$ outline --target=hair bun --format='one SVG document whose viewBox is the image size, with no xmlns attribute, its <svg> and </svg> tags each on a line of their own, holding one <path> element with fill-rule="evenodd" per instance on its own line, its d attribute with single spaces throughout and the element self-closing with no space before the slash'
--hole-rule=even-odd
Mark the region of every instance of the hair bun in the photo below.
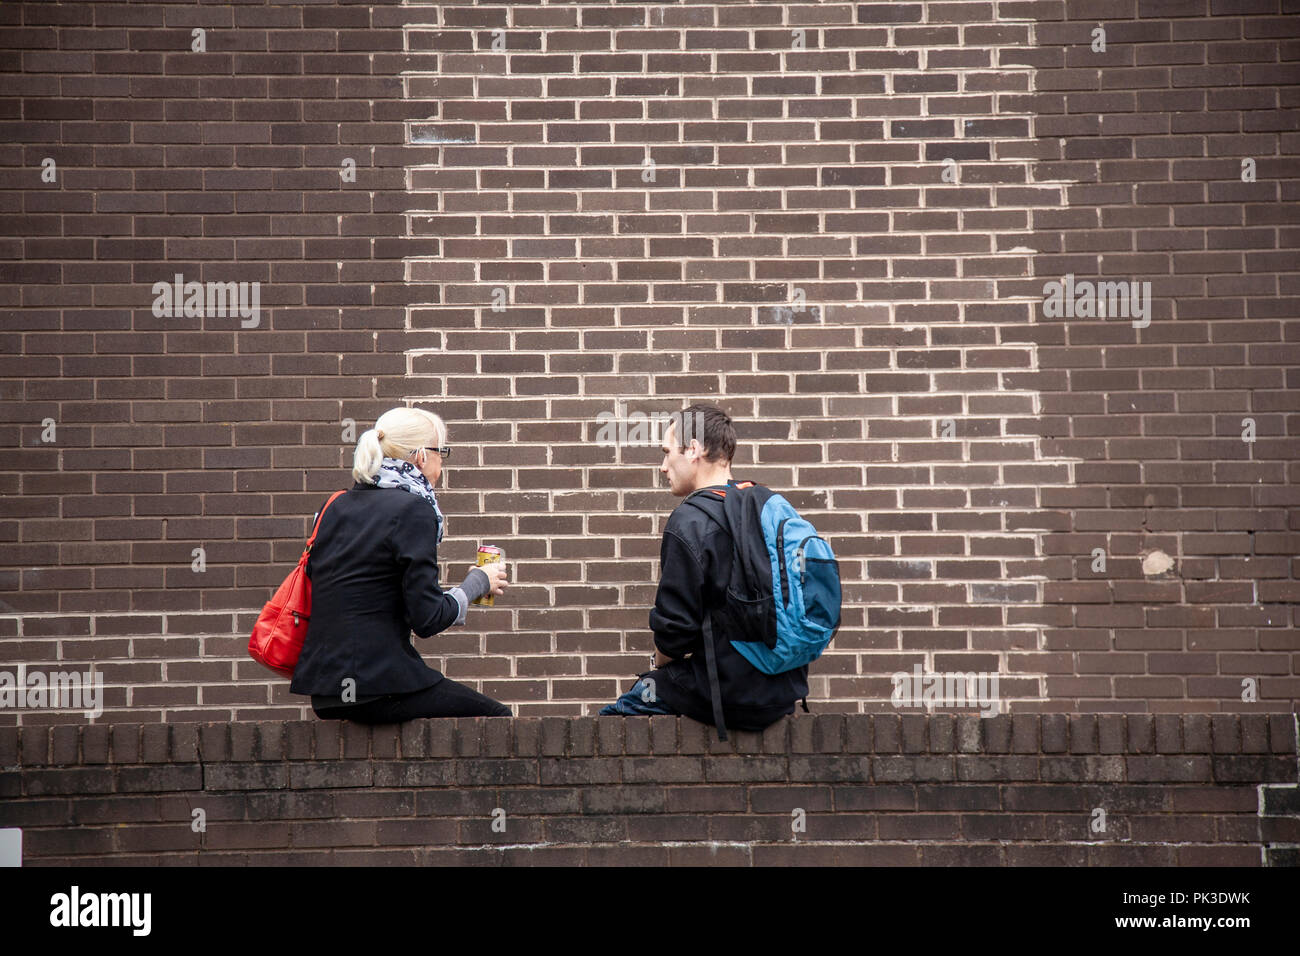
<svg viewBox="0 0 1300 956">
<path fill-rule="evenodd" d="M 376 432 L 377 438 L 382 440 L 384 436 L 382 429 L 377 429 Z"/>
</svg>

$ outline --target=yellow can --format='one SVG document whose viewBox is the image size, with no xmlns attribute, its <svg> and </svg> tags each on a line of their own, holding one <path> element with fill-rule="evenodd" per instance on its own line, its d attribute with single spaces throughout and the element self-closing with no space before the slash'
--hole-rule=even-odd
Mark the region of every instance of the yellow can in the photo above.
<svg viewBox="0 0 1300 956">
<path fill-rule="evenodd" d="M 487 564 L 504 562 L 505 556 L 503 549 L 493 546 L 485 546 L 478 547 L 477 556 L 477 566 L 481 567 Z M 494 606 L 494 595 L 488 593 L 474 600 L 472 604 L 490 607 Z"/>
</svg>

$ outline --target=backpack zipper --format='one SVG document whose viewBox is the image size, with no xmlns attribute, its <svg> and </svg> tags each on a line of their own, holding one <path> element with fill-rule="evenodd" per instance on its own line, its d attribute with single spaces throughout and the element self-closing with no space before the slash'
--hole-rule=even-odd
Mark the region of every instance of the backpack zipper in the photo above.
<svg viewBox="0 0 1300 956">
<path fill-rule="evenodd" d="M 806 537 L 800 541 L 796 549 L 795 566 L 795 570 L 801 574 L 806 571 L 806 561 L 804 545 L 810 540 L 814 539 L 826 541 L 820 535 L 814 534 Z"/>
<path fill-rule="evenodd" d="M 777 547 L 779 558 L 779 572 L 783 606 L 789 607 L 788 581 L 785 557 L 783 528 L 789 518 L 784 518 L 778 523 L 777 536 Z"/>
</svg>

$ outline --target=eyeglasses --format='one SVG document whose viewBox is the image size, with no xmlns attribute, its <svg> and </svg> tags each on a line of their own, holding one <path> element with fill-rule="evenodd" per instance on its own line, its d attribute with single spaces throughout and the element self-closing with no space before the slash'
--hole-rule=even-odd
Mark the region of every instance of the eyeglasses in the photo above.
<svg viewBox="0 0 1300 956">
<path fill-rule="evenodd" d="M 450 446 L 436 447 L 425 446 L 418 450 L 430 450 L 438 452 L 438 453 L 443 460 L 449 458 L 452 450 Z"/>
</svg>

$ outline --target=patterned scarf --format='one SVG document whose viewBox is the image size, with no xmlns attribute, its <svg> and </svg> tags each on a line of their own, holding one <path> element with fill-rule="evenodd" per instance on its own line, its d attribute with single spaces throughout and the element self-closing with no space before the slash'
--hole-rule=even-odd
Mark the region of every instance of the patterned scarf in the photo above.
<svg viewBox="0 0 1300 956">
<path fill-rule="evenodd" d="M 423 498 L 435 511 L 438 526 L 436 542 L 440 544 L 443 538 L 445 526 L 445 519 L 438 505 L 433 488 L 427 479 L 412 462 L 384 456 L 381 460 L 380 469 L 373 482 L 379 487 L 388 488 L 399 488 Z"/>
</svg>

